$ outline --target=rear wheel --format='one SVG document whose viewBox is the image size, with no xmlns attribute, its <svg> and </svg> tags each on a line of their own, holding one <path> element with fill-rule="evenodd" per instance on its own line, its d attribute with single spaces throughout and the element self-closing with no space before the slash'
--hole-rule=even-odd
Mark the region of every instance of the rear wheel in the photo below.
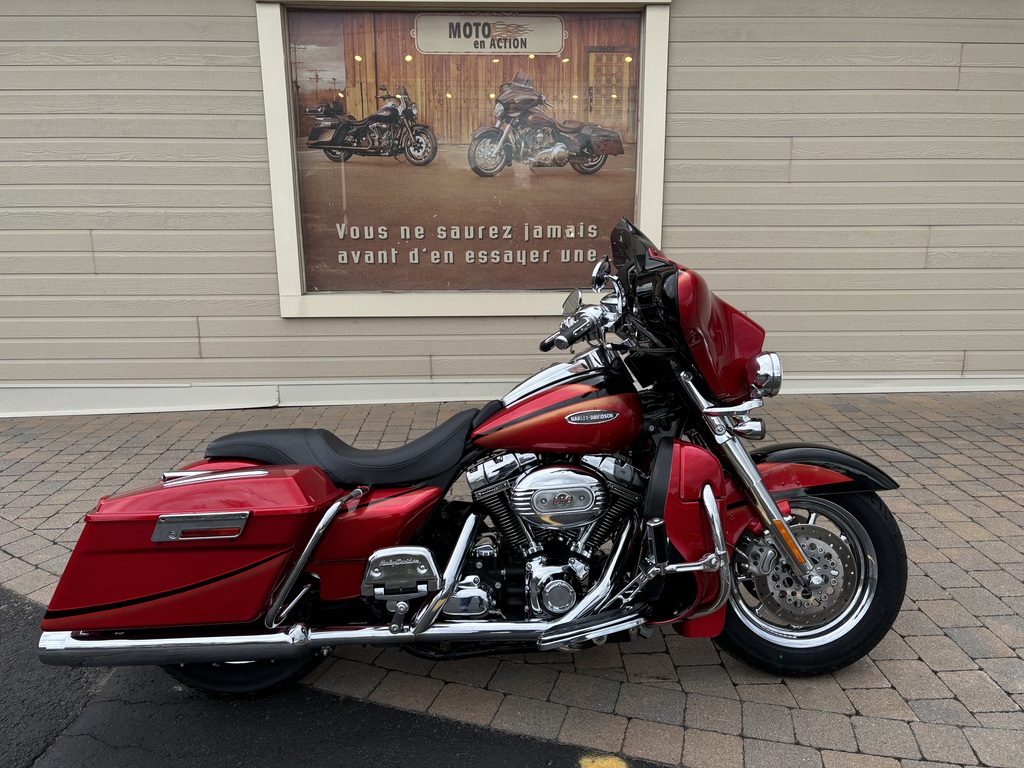
<svg viewBox="0 0 1024 768">
<path fill-rule="evenodd" d="M 576 172 L 586 175 L 595 173 L 601 169 L 606 163 L 608 155 L 586 155 L 578 159 L 571 160 L 570 164 Z"/>
<path fill-rule="evenodd" d="M 804 589 L 794 577 L 789 565 L 768 537 L 747 533 L 738 541 L 733 560 L 734 587 L 728 606 L 724 631 L 716 640 L 728 653 L 770 672 L 798 676 L 822 674 L 849 665 L 866 654 L 883 638 L 895 621 L 903 601 L 908 576 L 905 546 L 896 521 L 886 506 L 876 494 L 853 494 L 823 497 L 807 496 L 790 499 L 793 516 L 790 527 L 818 574 L 825 578 L 825 586 L 817 590 Z"/>
<path fill-rule="evenodd" d="M 323 149 L 324 153 L 328 158 L 334 162 L 341 163 L 345 162 L 352 156 L 352 152 L 350 150 L 328 149 Z"/>
<path fill-rule="evenodd" d="M 321 649 L 303 656 L 288 659 L 167 665 L 162 667 L 167 673 L 180 682 L 196 690 L 215 695 L 237 696 L 268 693 L 304 677 L 324 660 L 330 649 Z"/>
</svg>

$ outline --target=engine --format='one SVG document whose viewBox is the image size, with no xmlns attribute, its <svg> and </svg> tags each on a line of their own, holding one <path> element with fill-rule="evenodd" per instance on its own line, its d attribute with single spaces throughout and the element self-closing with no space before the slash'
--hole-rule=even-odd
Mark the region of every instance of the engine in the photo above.
<svg viewBox="0 0 1024 768">
<path fill-rule="evenodd" d="M 548 128 L 538 128 L 524 133 L 523 161 L 529 165 L 546 167 L 551 166 L 563 166 L 569 161 L 570 151 L 565 143 L 557 139 L 552 130 Z"/>
<path fill-rule="evenodd" d="M 394 132 L 387 123 L 380 121 L 374 121 L 367 125 L 363 137 L 363 145 L 369 148 L 388 151 L 393 149 L 396 141 Z"/>
<path fill-rule="evenodd" d="M 568 613 L 588 590 L 604 556 L 600 548 L 642 498 L 648 479 L 639 470 L 610 456 L 583 456 L 578 463 L 545 464 L 536 453 L 505 454 L 475 466 L 466 474 L 475 502 L 486 508 L 495 529 L 483 535 L 472 551 L 470 566 L 454 596 L 447 603 L 443 612 L 450 617 L 482 617 L 488 613 L 548 619 Z"/>
</svg>

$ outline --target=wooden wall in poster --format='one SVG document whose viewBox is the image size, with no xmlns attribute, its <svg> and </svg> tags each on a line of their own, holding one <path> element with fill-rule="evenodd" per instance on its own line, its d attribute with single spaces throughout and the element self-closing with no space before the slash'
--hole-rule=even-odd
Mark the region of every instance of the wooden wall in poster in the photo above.
<svg viewBox="0 0 1024 768">
<path fill-rule="evenodd" d="M 532 60 L 527 55 L 504 52 L 466 55 L 420 54 L 411 33 L 418 13 L 404 12 L 343 11 L 347 84 L 342 93 L 349 112 L 360 118 L 377 108 L 378 84 L 386 84 L 393 90 L 404 84 L 419 106 L 421 120 L 431 126 L 441 144 L 468 144 L 473 130 L 493 122 L 493 98 L 500 83 L 510 81 L 519 70 L 527 73 L 552 104 L 551 114 L 559 120 L 591 120 L 621 131 L 627 144 L 635 142 L 639 68 L 637 43 L 639 39 L 640 15 L 635 13 L 561 13 L 568 35 L 561 55 L 538 55 Z M 594 61 L 611 56 L 620 67 L 627 90 L 611 102 L 605 97 L 603 104 L 622 104 L 615 109 L 601 106 L 602 99 L 594 97 Z M 323 86 L 316 92 L 307 85 L 299 93 L 300 136 L 308 136 L 311 120 L 300 115 L 303 107 L 337 96 Z"/>
</svg>

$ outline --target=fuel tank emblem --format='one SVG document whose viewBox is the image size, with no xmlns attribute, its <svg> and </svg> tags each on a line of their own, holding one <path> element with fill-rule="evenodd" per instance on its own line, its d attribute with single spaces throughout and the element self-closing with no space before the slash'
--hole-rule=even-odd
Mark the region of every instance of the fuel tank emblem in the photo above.
<svg viewBox="0 0 1024 768">
<path fill-rule="evenodd" d="M 565 421 L 571 424 L 585 425 L 592 424 L 599 424 L 609 422 L 617 418 L 620 414 L 616 411 L 596 410 L 578 412 L 565 416 Z"/>
</svg>

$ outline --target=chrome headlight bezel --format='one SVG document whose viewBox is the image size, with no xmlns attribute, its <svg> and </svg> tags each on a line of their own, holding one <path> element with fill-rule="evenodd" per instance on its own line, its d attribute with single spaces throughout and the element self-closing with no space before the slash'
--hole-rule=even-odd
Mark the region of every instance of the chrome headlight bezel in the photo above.
<svg viewBox="0 0 1024 768">
<path fill-rule="evenodd" d="M 773 397 L 780 392 L 783 380 L 783 369 L 779 356 L 773 352 L 759 354 L 755 359 L 757 368 L 752 387 L 752 394 L 756 397 Z"/>
<path fill-rule="evenodd" d="M 496 118 L 501 118 L 505 110 L 503 104 L 500 102 L 496 102 L 494 106 L 493 113 Z"/>
</svg>

